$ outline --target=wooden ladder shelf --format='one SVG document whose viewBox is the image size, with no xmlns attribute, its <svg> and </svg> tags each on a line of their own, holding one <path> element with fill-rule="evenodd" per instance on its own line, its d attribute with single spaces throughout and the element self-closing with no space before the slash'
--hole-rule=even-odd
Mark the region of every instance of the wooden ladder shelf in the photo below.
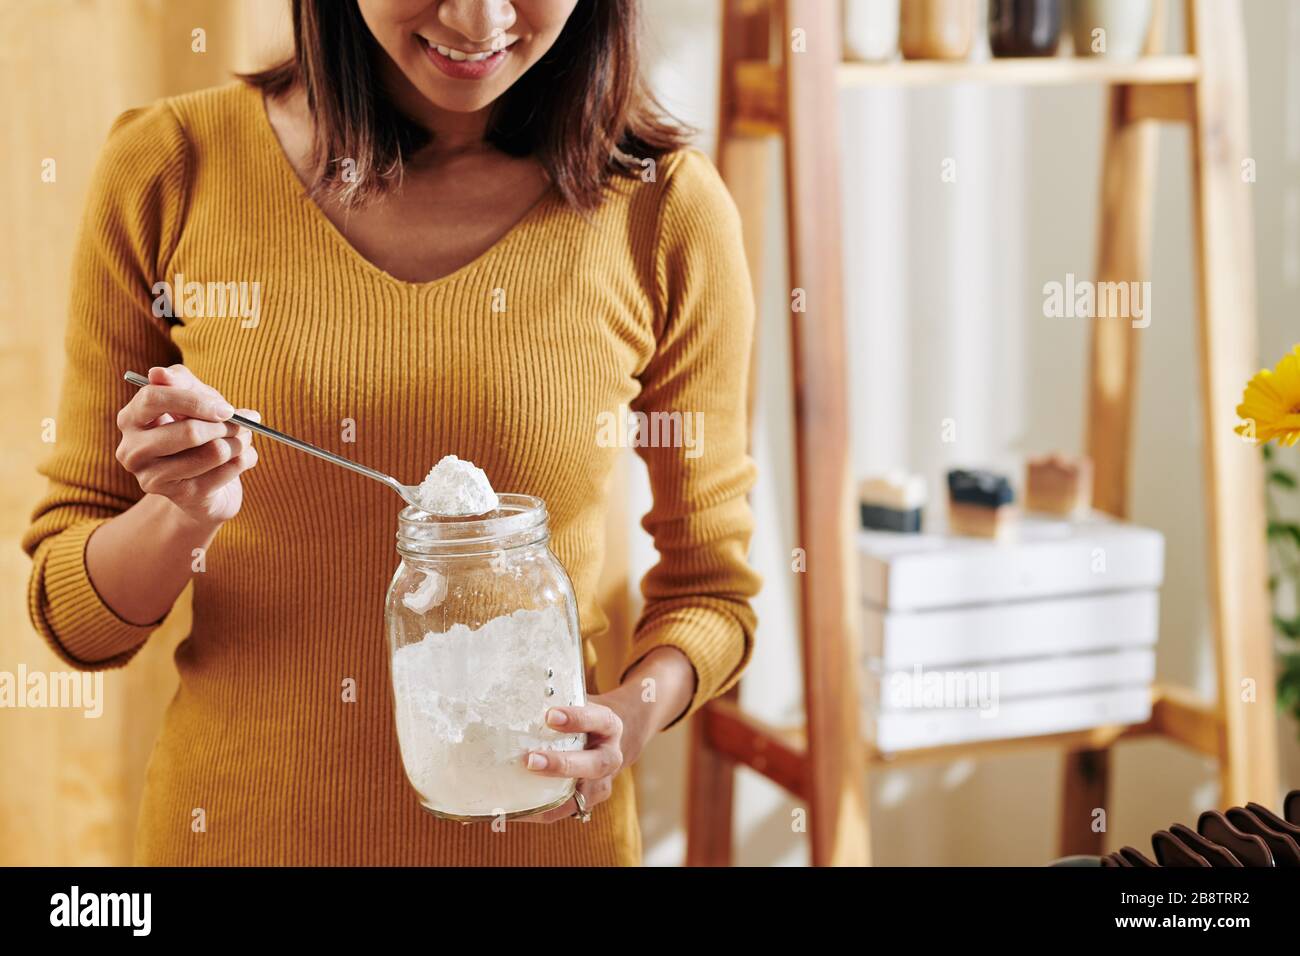
<svg viewBox="0 0 1300 956">
<path fill-rule="evenodd" d="M 1066 754 L 1060 854 L 1101 853 L 1105 834 L 1092 832 L 1092 811 L 1106 805 L 1111 745 L 1139 735 L 1165 737 L 1219 761 L 1222 806 L 1277 797 L 1276 736 L 1262 469 L 1258 454 L 1232 433 L 1242 385 L 1257 367 L 1252 222 L 1240 165 L 1249 156 L 1244 42 L 1240 0 L 1185 0 L 1188 54 L 1163 55 L 1163 0 L 1143 59 L 1130 63 L 1072 57 L 964 63 L 912 62 L 872 65 L 840 63 L 840 4 L 829 0 L 724 0 L 718 165 L 743 215 L 746 248 L 758 283 L 769 180 L 769 136 L 783 139 L 790 287 L 804 290 L 807 312 L 792 314 L 798 539 L 810 569 L 799 577 L 805 725 L 793 731 L 769 726 L 741 711 L 737 689 L 711 704 L 695 718 L 691 740 L 687 863 L 724 866 L 731 862 L 733 770 L 743 763 L 805 802 L 814 865 L 852 865 L 870 862 L 867 768 L 988 755 L 1034 747 L 1060 747 Z M 857 677 L 856 588 L 842 292 L 838 90 L 851 86 L 915 86 L 955 83 L 1046 85 L 1098 83 L 1108 86 L 1096 281 L 1144 281 L 1149 275 L 1156 122 L 1186 122 L 1191 134 L 1203 442 L 1209 540 L 1209 589 L 1218 678 L 1217 703 L 1208 703 L 1179 688 L 1157 687 L 1151 718 L 1144 724 L 928 749 L 883 757 L 862 739 Z M 1094 506 L 1122 518 L 1128 510 L 1139 335 L 1128 323 L 1093 323 L 1086 446 L 1096 468 Z M 1254 702 L 1242 702 L 1243 680 L 1254 681 Z M 795 29 L 807 52 L 790 54 Z"/>
</svg>

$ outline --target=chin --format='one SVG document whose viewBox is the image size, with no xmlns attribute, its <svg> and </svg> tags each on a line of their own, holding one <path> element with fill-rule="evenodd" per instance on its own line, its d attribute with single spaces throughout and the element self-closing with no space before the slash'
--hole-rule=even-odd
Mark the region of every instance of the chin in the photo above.
<svg viewBox="0 0 1300 956">
<path fill-rule="evenodd" d="M 488 91 L 484 90 L 466 90 L 448 89 L 445 84 L 435 82 L 417 87 L 421 95 L 431 104 L 439 110 L 456 113 L 475 113 L 490 107 L 506 89 Z"/>
</svg>

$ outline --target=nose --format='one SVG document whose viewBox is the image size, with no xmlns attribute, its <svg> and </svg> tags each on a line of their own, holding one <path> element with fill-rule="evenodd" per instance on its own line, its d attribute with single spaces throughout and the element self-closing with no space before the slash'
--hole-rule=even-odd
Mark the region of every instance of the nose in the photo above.
<svg viewBox="0 0 1300 956">
<path fill-rule="evenodd" d="M 517 18 L 513 3 L 508 0 L 443 0 L 438 9 L 438 18 L 443 25 L 463 36 L 474 44 L 488 44 L 514 26 Z"/>
</svg>

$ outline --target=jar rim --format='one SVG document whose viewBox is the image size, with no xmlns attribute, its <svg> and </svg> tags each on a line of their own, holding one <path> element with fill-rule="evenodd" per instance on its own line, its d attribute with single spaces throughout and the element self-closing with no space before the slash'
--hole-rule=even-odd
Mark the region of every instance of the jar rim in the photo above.
<svg viewBox="0 0 1300 956">
<path fill-rule="evenodd" d="M 545 502 L 536 496 L 517 494 L 500 494 L 498 508 L 482 516 L 461 517 L 442 516 L 423 511 L 413 506 L 406 506 L 399 514 L 397 537 L 399 550 L 412 547 L 436 550 L 443 546 L 459 548 L 469 545 L 493 545 L 528 532 L 540 529 L 545 531 L 548 518 Z"/>
</svg>

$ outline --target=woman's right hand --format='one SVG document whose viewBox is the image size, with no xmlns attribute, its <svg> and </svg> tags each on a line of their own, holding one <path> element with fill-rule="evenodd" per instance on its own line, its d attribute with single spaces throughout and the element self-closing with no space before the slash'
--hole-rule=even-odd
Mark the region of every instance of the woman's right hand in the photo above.
<svg viewBox="0 0 1300 956">
<path fill-rule="evenodd" d="M 136 478 L 144 493 L 166 498 L 198 524 L 214 528 L 235 515 L 243 502 L 240 475 L 255 466 L 258 458 L 249 429 L 227 422 L 233 413 L 260 420 L 256 411 L 233 408 L 217 391 L 197 379 L 184 365 L 153 368 L 148 373 L 149 385 L 141 387 L 116 418 L 122 437 L 116 452 L 117 461 Z"/>
</svg>

